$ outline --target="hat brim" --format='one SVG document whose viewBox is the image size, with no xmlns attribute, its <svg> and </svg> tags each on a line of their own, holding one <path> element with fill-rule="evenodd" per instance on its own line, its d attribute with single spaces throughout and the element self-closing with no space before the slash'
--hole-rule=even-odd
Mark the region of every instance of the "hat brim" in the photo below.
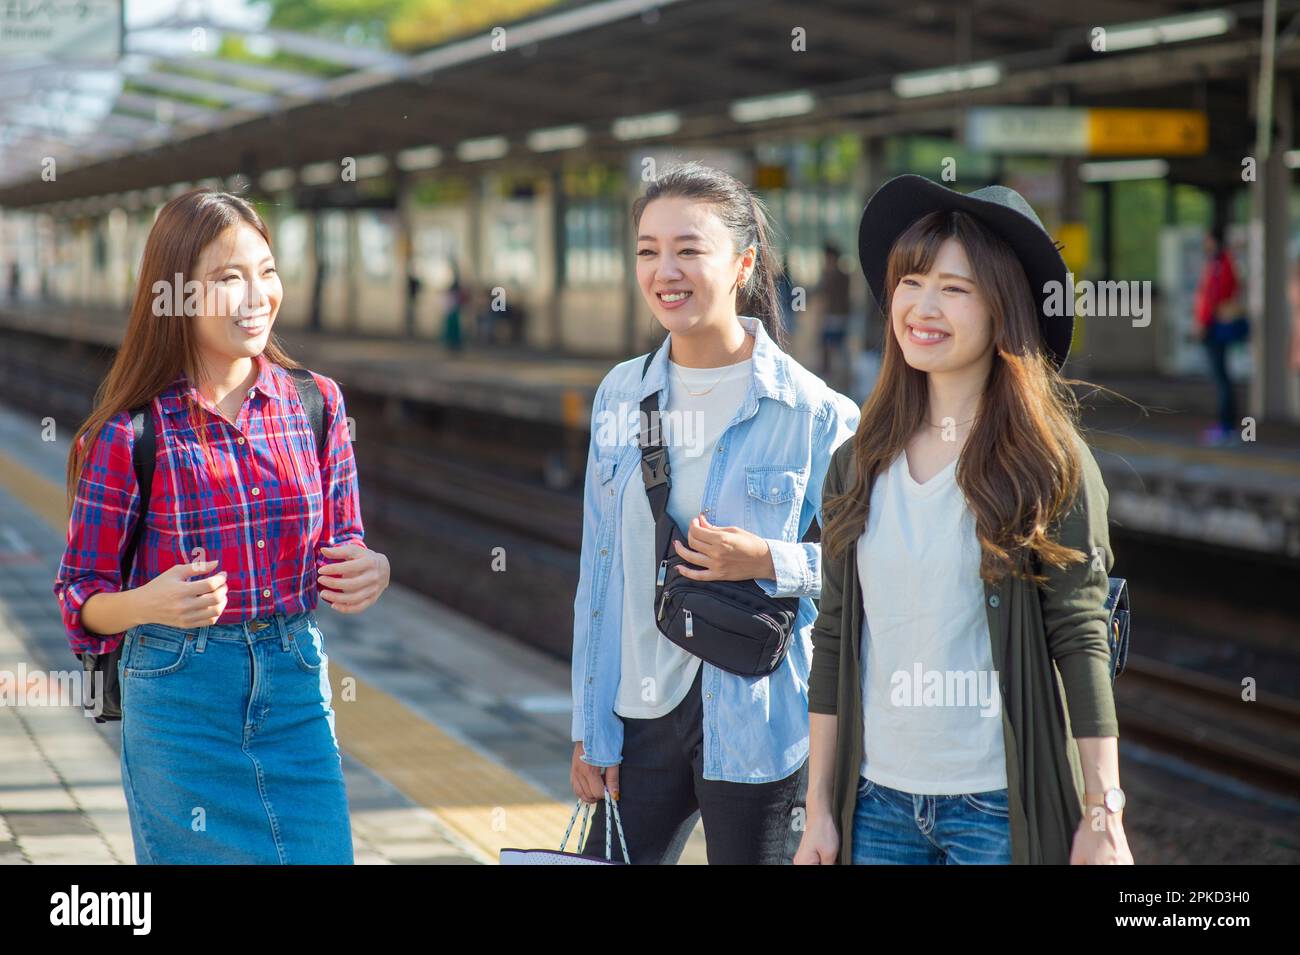
<svg viewBox="0 0 1300 955">
<path fill-rule="evenodd" d="M 884 287 L 888 257 L 896 240 L 917 219 L 931 212 L 957 210 L 973 215 L 1009 245 L 1023 266 L 1036 302 L 1043 345 L 1059 371 L 1067 358 L 1073 334 L 1073 314 L 1049 316 L 1045 307 L 1052 287 L 1059 288 L 1062 295 L 1069 295 L 1068 269 L 1050 235 L 1039 224 L 1013 208 L 998 202 L 959 193 L 922 176 L 907 173 L 889 180 L 872 195 L 864 210 L 859 229 L 859 249 L 860 263 L 873 296 L 883 313 L 887 296 Z M 1073 312 L 1069 307 L 1059 311 Z"/>
</svg>

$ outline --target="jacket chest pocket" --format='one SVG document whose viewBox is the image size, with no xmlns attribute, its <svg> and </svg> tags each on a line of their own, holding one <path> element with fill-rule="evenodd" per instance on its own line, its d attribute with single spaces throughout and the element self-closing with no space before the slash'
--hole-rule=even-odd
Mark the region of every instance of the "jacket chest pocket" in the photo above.
<svg viewBox="0 0 1300 955">
<path fill-rule="evenodd" d="M 623 476 L 627 466 L 622 463 L 621 448 L 611 447 L 601 450 L 593 463 L 595 474 L 598 503 L 602 513 L 608 513 L 616 500 L 617 484 L 616 479 Z"/>
<path fill-rule="evenodd" d="M 802 505 L 805 476 L 803 468 L 778 465 L 753 465 L 745 467 L 746 503 L 746 528 L 759 536 L 771 539 L 792 540 Z"/>
</svg>

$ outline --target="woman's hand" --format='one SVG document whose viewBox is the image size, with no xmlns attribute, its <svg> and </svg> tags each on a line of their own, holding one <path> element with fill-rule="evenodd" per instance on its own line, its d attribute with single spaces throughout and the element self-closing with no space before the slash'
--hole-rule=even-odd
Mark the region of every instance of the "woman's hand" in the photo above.
<svg viewBox="0 0 1300 955">
<path fill-rule="evenodd" d="M 1109 813 L 1100 807 L 1086 809 L 1074 836 L 1069 861 L 1071 865 L 1101 864 L 1130 865 L 1134 863 L 1122 825 L 1121 813 Z M 1100 814 L 1093 815 L 1098 809 Z"/>
<path fill-rule="evenodd" d="M 322 566 L 318 573 L 319 596 L 337 612 L 349 614 L 360 612 L 374 603 L 389 585 L 390 569 L 387 556 L 357 544 L 347 544 L 337 547 L 320 547 L 322 555 L 340 562 Z"/>
<path fill-rule="evenodd" d="M 829 812 L 819 813 L 810 812 L 807 816 L 807 827 L 804 832 L 798 849 L 792 862 L 797 865 L 830 865 L 835 864 L 840 845 L 839 833 L 835 821 Z"/>
<path fill-rule="evenodd" d="M 742 580 L 775 578 L 775 570 L 767 540 L 741 528 L 732 526 L 713 527 L 702 514 L 692 519 L 688 529 L 688 547 L 683 547 L 678 541 L 673 542 L 679 555 L 702 570 L 679 566 L 678 570 L 683 576 L 697 580 Z"/>
<path fill-rule="evenodd" d="M 186 630 L 215 624 L 227 605 L 227 575 L 225 571 L 190 582 L 189 577 L 209 574 L 218 566 L 217 560 L 175 564 L 139 588 L 141 622 L 160 624 Z"/>
<path fill-rule="evenodd" d="M 590 765 L 580 758 L 585 751 L 583 741 L 577 741 L 574 747 L 571 764 L 571 783 L 575 796 L 585 802 L 592 803 L 603 801 L 605 788 L 608 788 L 612 797 L 617 799 L 619 792 L 619 769 L 618 765 L 603 768 Z"/>
</svg>

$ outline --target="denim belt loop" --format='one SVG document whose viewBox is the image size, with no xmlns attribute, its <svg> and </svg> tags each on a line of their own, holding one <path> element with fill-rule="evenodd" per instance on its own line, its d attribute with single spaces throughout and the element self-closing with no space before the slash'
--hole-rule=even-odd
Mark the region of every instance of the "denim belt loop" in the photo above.
<svg viewBox="0 0 1300 955">
<path fill-rule="evenodd" d="M 277 612 L 274 616 L 274 621 L 280 632 L 282 643 L 282 649 L 286 651 L 290 650 L 290 645 L 292 639 L 285 621 L 285 616 L 283 612 Z"/>
<path fill-rule="evenodd" d="M 208 635 L 209 627 L 207 624 L 199 628 L 196 640 L 195 653 L 203 653 L 205 649 Z"/>
</svg>

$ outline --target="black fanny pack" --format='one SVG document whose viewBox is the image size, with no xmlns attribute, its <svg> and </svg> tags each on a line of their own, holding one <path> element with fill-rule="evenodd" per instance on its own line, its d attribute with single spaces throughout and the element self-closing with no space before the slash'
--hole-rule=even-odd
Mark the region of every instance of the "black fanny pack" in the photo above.
<svg viewBox="0 0 1300 955">
<path fill-rule="evenodd" d="M 650 394 L 640 404 L 641 420 L 648 425 L 639 436 L 643 480 L 656 528 L 657 571 L 655 589 L 656 624 L 661 633 L 674 644 L 724 670 L 746 677 L 766 676 L 778 668 L 790 648 L 800 597 L 771 597 L 754 581 L 696 581 L 678 573 L 682 565 L 698 569 L 679 555 L 672 543 L 675 539 L 687 547 L 688 541 L 666 510 L 670 489 L 668 453 L 661 436 L 657 394 Z M 815 520 L 804 540 L 817 540 Z M 654 355 L 652 351 L 641 370 L 643 379 Z"/>
</svg>

